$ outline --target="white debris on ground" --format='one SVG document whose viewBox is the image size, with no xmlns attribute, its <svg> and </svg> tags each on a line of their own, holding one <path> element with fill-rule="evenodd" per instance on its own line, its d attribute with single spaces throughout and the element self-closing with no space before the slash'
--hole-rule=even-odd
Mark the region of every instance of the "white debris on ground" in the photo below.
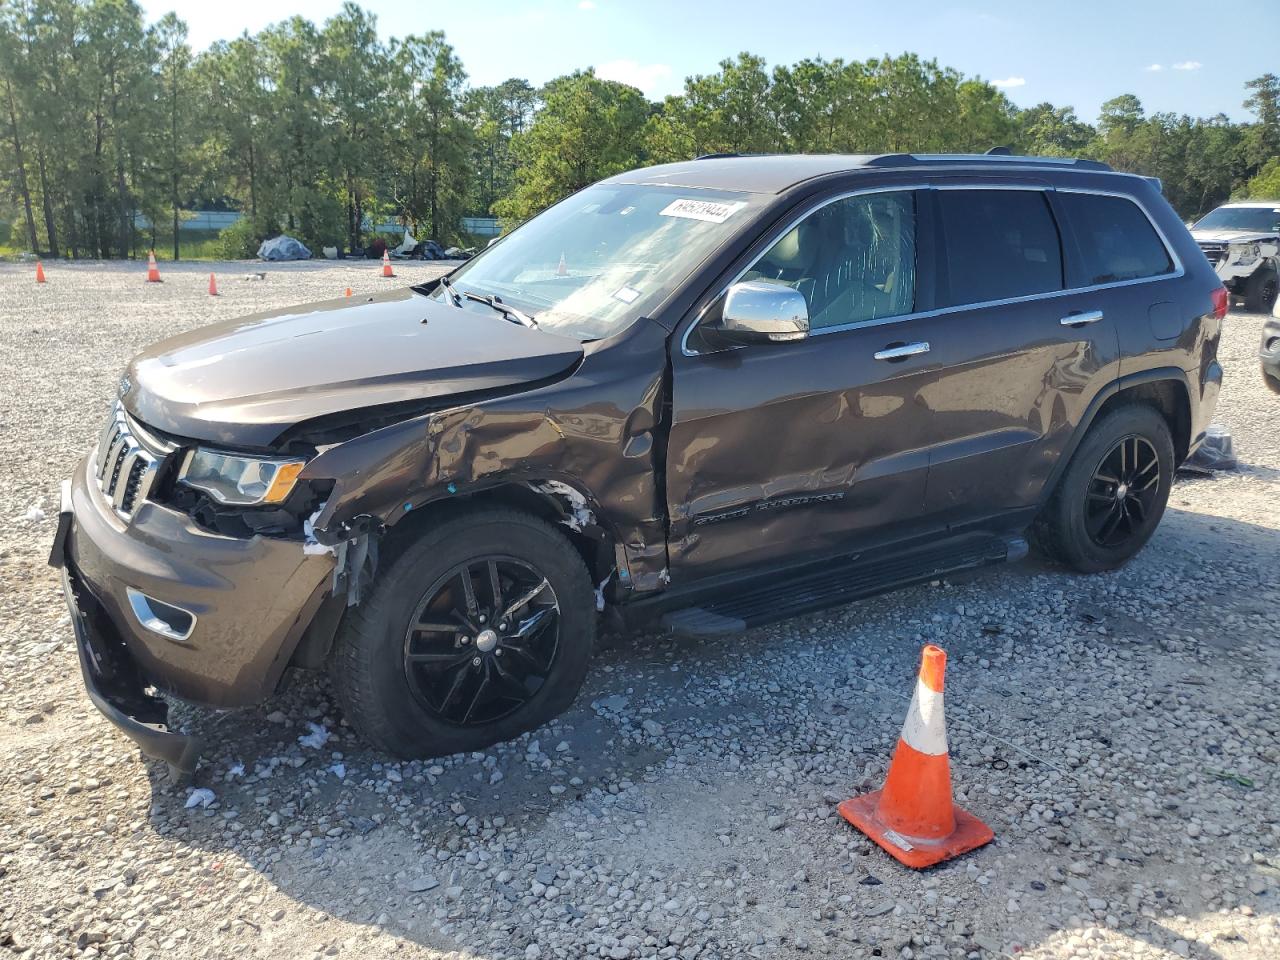
<svg viewBox="0 0 1280 960">
<path fill-rule="evenodd" d="M 56 573 L 44 565 L 53 523 L 10 523 L 0 530 L 0 953 L 23 958 L 415 958 L 485 960 L 1012 957 L 1180 957 L 1264 960 L 1280 956 L 1280 734 L 1276 613 L 1280 606 L 1280 400 L 1263 387 L 1256 358 L 1263 318 L 1233 313 L 1221 352 L 1226 375 L 1217 421 L 1232 433 L 1238 470 L 1178 481 L 1161 531 L 1135 562 L 1118 573 L 1084 578 L 1028 561 L 711 641 L 605 637 L 582 695 L 563 718 L 508 745 L 433 761 L 403 762 L 366 748 L 343 722 L 323 677 L 294 683 L 262 708 L 226 714 L 176 707 L 175 721 L 208 744 L 194 787 L 216 795 L 204 808 L 96 713 L 84 694 Z M 441 272 L 434 264 L 399 263 L 400 279 L 381 281 L 376 263 L 270 265 L 270 283 L 225 285 L 218 299 L 205 294 L 209 269 L 232 277 L 244 264 L 162 266 L 164 285 L 142 283 L 145 265 L 46 265 L 50 283 L 36 289 L 29 266 L 0 266 L 0 347 L 9 401 L 0 419 L 11 455 L 0 461 L 0 517 L 21 517 L 32 503 L 57 504 L 59 482 L 95 440 L 127 356 L 157 337 L 246 312 L 420 281 Z M 947 709 L 956 797 L 997 832 L 991 845 L 924 874 L 904 870 L 836 816 L 835 803 L 880 783 L 901 724 L 923 641 L 948 648 Z M 310 723 L 331 734 L 314 750 L 298 742 Z"/>
<path fill-rule="evenodd" d="M 197 788 L 191 790 L 184 805 L 186 809 L 199 808 L 206 808 L 215 802 L 216 796 L 212 790 L 205 788 Z"/>
<path fill-rule="evenodd" d="M 312 749 L 318 749 L 322 747 L 327 743 L 331 736 L 329 730 L 323 725 L 309 722 L 307 726 L 310 732 L 298 738 L 298 742 L 303 746 Z"/>
</svg>

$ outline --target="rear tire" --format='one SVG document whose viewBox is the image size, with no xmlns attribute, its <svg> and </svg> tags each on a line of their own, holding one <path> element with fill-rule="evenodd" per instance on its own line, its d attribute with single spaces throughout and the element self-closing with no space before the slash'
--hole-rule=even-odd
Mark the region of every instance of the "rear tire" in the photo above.
<svg viewBox="0 0 1280 960">
<path fill-rule="evenodd" d="M 1158 525 L 1166 507 L 1175 467 L 1175 456 L 1169 426 L 1158 410 L 1142 404 L 1131 404 L 1112 410 L 1092 425 L 1031 530 L 1038 553 L 1075 570 L 1090 573 L 1119 568 L 1144 546 Z"/>
<path fill-rule="evenodd" d="M 1252 312 L 1269 314 L 1276 303 L 1278 290 L 1280 290 L 1280 276 L 1274 268 L 1262 268 L 1249 277 L 1244 286 L 1244 299 L 1246 309 Z"/>
<path fill-rule="evenodd" d="M 483 749 L 546 723 L 569 707 L 584 681 L 595 640 L 596 612 L 590 579 L 579 555 L 561 532 L 539 519 L 514 511 L 488 510 L 465 513 L 430 529 L 408 547 L 379 576 L 363 602 L 349 611 L 336 643 L 331 672 L 343 712 L 362 737 L 377 748 L 405 758 L 427 758 Z"/>
</svg>

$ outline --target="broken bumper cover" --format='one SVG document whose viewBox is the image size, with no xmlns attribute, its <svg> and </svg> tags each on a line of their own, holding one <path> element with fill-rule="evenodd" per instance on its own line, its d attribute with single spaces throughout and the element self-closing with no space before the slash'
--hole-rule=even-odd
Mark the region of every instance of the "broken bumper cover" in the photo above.
<svg viewBox="0 0 1280 960">
<path fill-rule="evenodd" d="M 194 771 L 200 751 L 198 738 L 171 731 L 168 726 L 168 705 L 160 698 L 148 694 L 124 645 L 103 630 L 99 605 L 84 593 L 73 567 L 63 563 L 61 570 L 64 593 L 71 617 L 83 680 L 90 700 L 109 721 L 136 743 L 146 756 L 165 761 L 174 770 L 186 775 Z"/>
<path fill-rule="evenodd" d="M 259 703 L 273 692 L 302 634 L 333 583 L 334 556 L 305 553 L 303 542 L 257 536 L 243 539 L 221 536 L 199 528 L 184 514 L 150 501 L 139 506 L 127 522 L 116 515 L 98 487 L 85 462 L 81 463 L 65 487 L 59 529 L 50 561 L 64 571 L 64 583 L 81 647 L 92 669 L 99 661 L 92 655 L 97 651 L 134 681 L 126 691 L 102 684 L 103 672 L 86 671 L 86 683 L 96 705 L 150 753 L 138 730 L 124 727 L 98 700 L 126 715 L 141 702 L 147 709 L 136 717 L 148 731 L 155 731 L 157 697 L 137 699 L 147 687 L 221 709 Z"/>
</svg>

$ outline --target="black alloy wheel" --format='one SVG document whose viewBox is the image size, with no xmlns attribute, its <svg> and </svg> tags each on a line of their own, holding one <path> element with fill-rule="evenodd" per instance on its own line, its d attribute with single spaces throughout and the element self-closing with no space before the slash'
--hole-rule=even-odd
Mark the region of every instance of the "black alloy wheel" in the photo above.
<svg viewBox="0 0 1280 960">
<path fill-rule="evenodd" d="M 1127 435 L 1114 444 L 1095 469 L 1087 489 L 1085 509 L 1085 526 L 1091 540 L 1100 547 L 1111 549 L 1121 546 L 1145 529 L 1146 521 L 1155 508 L 1161 479 L 1160 460 L 1155 448 L 1146 438 Z"/>
<path fill-rule="evenodd" d="M 537 694 L 552 672 L 560 646 L 561 609 L 549 580 L 530 564 L 510 556 L 492 555 L 469 559 L 448 571 L 426 590 L 410 619 L 403 643 L 404 671 L 411 693 L 424 709 L 444 722 L 462 727 L 488 724 L 512 714 Z"/>
</svg>

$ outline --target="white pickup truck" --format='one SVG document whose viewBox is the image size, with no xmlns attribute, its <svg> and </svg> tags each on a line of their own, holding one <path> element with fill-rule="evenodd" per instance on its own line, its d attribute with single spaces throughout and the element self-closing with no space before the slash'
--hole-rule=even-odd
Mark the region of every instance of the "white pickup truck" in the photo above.
<svg viewBox="0 0 1280 960">
<path fill-rule="evenodd" d="M 1192 235 L 1232 294 L 1243 299 L 1247 310 L 1268 313 L 1277 302 L 1277 291 L 1280 284 L 1280 200 L 1232 202 L 1218 207 L 1190 227 Z"/>
</svg>

